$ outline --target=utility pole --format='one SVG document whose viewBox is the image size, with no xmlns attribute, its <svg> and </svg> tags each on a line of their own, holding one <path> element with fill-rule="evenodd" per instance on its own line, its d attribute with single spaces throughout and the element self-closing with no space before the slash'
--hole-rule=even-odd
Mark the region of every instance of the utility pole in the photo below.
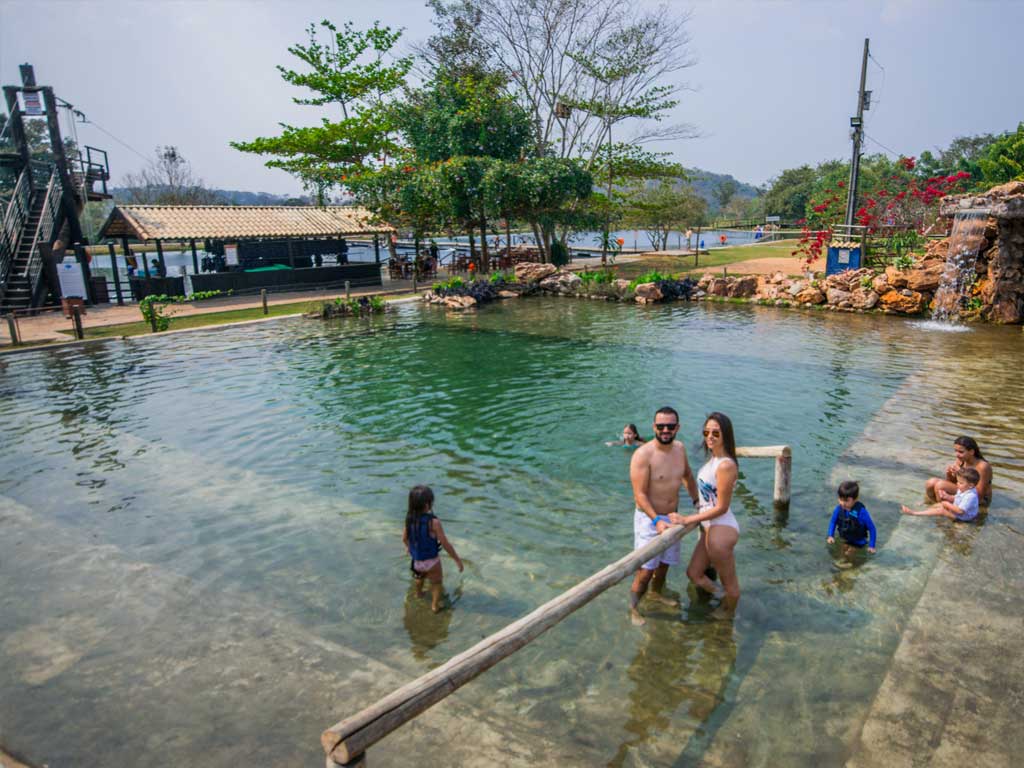
<svg viewBox="0 0 1024 768">
<path fill-rule="evenodd" d="M 869 54 L 869 39 L 865 38 L 864 44 L 857 109 L 857 115 L 849 120 L 852 130 L 853 149 L 848 187 L 848 198 L 845 223 L 848 228 L 853 224 L 856 207 L 860 157 L 863 132 L 863 114 L 870 104 L 866 100 L 866 93 L 871 93 L 865 91 L 867 65 Z"/>
</svg>

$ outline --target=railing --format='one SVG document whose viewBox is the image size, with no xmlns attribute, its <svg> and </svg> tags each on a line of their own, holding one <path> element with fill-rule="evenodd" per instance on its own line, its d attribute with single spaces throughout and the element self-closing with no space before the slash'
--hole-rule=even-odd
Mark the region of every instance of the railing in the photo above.
<svg viewBox="0 0 1024 768">
<path fill-rule="evenodd" d="M 25 223 L 28 219 L 31 206 L 32 186 L 27 168 L 19 176 L 10 201 L 6 209 L 0 233 L 0 300 L 4 296 L 19 243 L 19 239 Z"/>
<path fill-rule="evenodd" d="M 42 283 L 40 279 L 43 267 L 42 255 L 39 250 L 39 243 L 52 244 L 58 233 L 61 219 L 63 188 L 57 168 L 55 166 L 52 171 L 48 182 L 40 219 L 36 230 L 25 274 L 28 279 L 33 305 L 37 303 L 37 294 Z"/>
<path fill-rule="evenodd" d="M 472 647 L 357 713 L 321 732 L 321 743 L 326 755 L 326 768 L 341 766 L 366 766 L 366 749 L 501 661 L 613 586 L 634 573 L 644 563 L 663 552 L 695 528 L 696 524 L 687 527 L 671 526 L 647 544 L 606 567 L 503 629 L 487 637 Z M 736 454 L 741 457 L 776 459 L 774 500 L 777 506 L 788 505 L 791 462 L 790 446 L 739 447 Z"/>
</svg>

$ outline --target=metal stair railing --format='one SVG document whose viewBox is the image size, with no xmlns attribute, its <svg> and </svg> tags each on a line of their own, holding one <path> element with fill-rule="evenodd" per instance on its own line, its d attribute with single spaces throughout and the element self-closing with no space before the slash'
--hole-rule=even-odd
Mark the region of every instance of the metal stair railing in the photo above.
<svg viewBox="0 0 1024 768">
<path fill-rule="evenodd" d="M 25 169 L 20 174 L 5 212 L 0 235 L 0 302 L 4 297 L 25 224 L 29 218 L 32 199 L 32 187 L 29 169 Z"/>
<path fill-rule="evenodd" d="M 39 247 L 40 243 L 51 245 L 59 233 L 61 222 L 63 188 L 58 170 L 55 166 L 51 173 L 45 196 L 40 219 L 35 234 L 28 263 L 25 272 L 31 292 L 31 306 L 37 306 L 39 289 L 42 284 L 43 259 Z"/>
</svg>

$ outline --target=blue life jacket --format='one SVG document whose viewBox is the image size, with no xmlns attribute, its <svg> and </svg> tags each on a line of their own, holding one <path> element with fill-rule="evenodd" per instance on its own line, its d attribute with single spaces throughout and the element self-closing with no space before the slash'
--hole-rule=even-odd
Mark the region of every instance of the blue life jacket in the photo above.
<svg viewBox="0 0 1024 768">
<path fill-rule="evenodd" d="M 431 536 L 431 524 L 435 516 L 429 513 L 421 516 L 417 522 L 408 526 L 408 537 L 409 551 L 413 560 L 422 561 L 437 557 L 440 551 L 440 546 L 437 540 Z"/>
<path fill-rule="evenodd" d="M 868 530 L 866 525 L 859 517 L 859 511 L 865 509 L 863 504 L 858 501 L 851 510 L 840 509 L 840 515 L 837 521 L 837 529 L 841 537 L 848 541 L 860 541 L 865 540 L 868 536 Z"/>
</svg>

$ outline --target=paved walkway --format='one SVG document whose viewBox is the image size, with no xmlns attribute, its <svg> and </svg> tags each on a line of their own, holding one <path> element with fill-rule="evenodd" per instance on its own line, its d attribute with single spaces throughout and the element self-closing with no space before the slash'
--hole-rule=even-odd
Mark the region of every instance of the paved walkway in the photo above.
<svg viewBox="0 0 1024 768">
<path fill-rule="evenodd" d="M 20 338 L 24 344 L 36 344 L 57 341 L 68 341 L 74 339 L 72 322 L 58 309 L 44 311 L 34 316 L 20 317 L 17 322 Z M 174 305 L 174 316 L 194 315 L 260 307 L 262 302 L 259 294 L 212 299 L 196 303 Z M 84 328 L 139 322 L 143 320 L 137 302 L 121 306 L 114 304 L 88 308 L 82 318 Z M 337 298 L 345 295 L 344 290 L 333 289 L 326 291 L 311 291 L 268 294 L 268 306 Z M 361 288 L 351 290 L 353 296 L 408 293 L 412 291 L 412 281 L 396 281 L 385 279 L 383 287 Z M 12 342 L 5 317 L 0 323 L 0 346 L 7 346 Z"/>
</svg>

